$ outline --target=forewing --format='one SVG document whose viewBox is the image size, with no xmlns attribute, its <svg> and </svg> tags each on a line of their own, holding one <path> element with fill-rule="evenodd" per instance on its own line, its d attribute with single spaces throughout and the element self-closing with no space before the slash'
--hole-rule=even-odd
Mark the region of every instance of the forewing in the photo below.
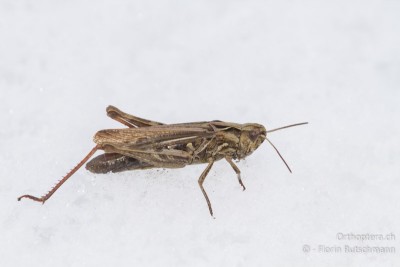
<svg viewBox="0 0 400 267">
<path fill-rule="evenodd" d="M 212 138 L 216 133 L 209 127 L 171 127 L 167 125 L 165 126 L 156 126 L 141 128 L 113 129 L 98 131 L 94 137 L 94 142 L 100 145 L 112 145 L 112 147 L 136 150 L 145 150 L 153 148 L 157 149 L 168 148 L 168 146 L 173 146 L 185 144 L 204 138 Z"/>
</svg>

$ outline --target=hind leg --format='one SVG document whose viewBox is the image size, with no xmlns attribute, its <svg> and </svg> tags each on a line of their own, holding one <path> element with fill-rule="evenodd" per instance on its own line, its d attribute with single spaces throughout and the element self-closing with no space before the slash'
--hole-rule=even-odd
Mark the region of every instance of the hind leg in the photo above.
<svg viewBox="0 0 400 267">
<path fill-rule="evenodd" d="M 113 106 L 108 106 L 106 110 L 109 117 L 129 127 L 130 128 L 135 128 L 152 126 L 159 125 L 163 125 L 163 123 L 148 120 L 131 115 L 124 112 Z"/>
<path fill-rule="evenodd" d="M 131 157 L 116 153 L 105 153 L 94 158 L 86 164 L 86 169 L 93 173 L 101 173 L 116 172 L 120 172 L 129 170 L 154 168 L 154 166 L 150 164 L 143 162 Z"/>
</svg>

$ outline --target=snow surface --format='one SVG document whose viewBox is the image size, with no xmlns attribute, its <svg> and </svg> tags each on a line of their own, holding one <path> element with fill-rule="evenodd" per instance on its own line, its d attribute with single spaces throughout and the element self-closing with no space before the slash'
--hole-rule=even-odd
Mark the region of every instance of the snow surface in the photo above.
<svg viewBox="0 0 400 267">
<path fill-rule="evenodd" d="M 400 1 L 341 1 L 93 1 L 42 1 L 0 0 L 0 9 L 0 266 L 399 266 L 400 217 L 399 213 L 400 171 L 399 119 L 400 111 Z M 269 144 L 263 144 L 252 156 L 238 163 L 247 191 L 242 191 L 230 166 L 222 161 L 215 164 L 204 184 L 213 205 L 216 219 L 211 218 L 196 180 L 206 166 L 200 165 L 174 170 L 151 170 L 102 175 L 95 175 L 82 168 L 44 206 L 28 200 L 16 202 L 20 194 L 42 195 L 93 148 L 92 136 L 98 129 L 122 127 L 105 116 L 105 107 L 110 104 L 135 115 L 167 123 L 210 120 L 263 123 L 269 129 L 296 122 L 309 121 L 309 125 L 273 133 L 269 136 L 293 169 L 293 174 L 289 173 Z M 398 250 L 393 253 L 352 253 L 319 251 L 319 246 L 390 246 Z M 393 234 L 397 240 L 338 240 L 337 234 Z M 304 245 L 310 245 L 311 252 L 303 252 Z"/>
</svg>

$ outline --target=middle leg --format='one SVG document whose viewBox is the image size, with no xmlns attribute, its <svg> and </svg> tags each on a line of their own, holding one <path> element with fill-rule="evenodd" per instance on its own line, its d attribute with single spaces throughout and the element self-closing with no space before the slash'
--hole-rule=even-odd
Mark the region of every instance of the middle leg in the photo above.
<svg viewBox="0 0 400 267">
<path fill-rule="evenodd" d="M 203 185 L 204 181 L 210 170 L 213 165 L 214 161 L 212 160 L 211 160 L 208 165 L 199 178 L 198 182 L 201 190 L 206 200 L 211 216 L 213 216 L 213 213 L 210 201 L 205 190 L 204 189 Z"/>
<path fill-rule="evenodd" d="M 227 161 L 229 163 L 236 173 L 238 178 L 238 180 L 240 184 L 243 188 L 243 192 L 246 188 L 243 183 L 241 179 L 241 172 L 240 170 L 232 160 L 233 159 L 229 157 L 225 157 L 225 158 Z"/>
</svg>

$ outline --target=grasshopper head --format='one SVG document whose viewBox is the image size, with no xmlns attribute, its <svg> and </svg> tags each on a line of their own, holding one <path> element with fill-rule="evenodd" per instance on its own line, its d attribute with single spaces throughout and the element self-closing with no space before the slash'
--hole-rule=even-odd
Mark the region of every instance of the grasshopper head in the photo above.
<svg viewBox="0 0 400 267">
<path fill-rule="evenodd" d="M 239 148 L 237 152 L 238 156 L 239 159 L 247 157 L 249 155 L 259 147 L 263 142 L 266 138 L 267 131 L 266 130 L 264 126 L 259 124 L 253 123 L 247 123 L 249 124 L 244 124 L 241 130 L 241 132 L 239 144 Z"/>
<path fill-rule="evenodd" d="M 244 158 L 249 155 L 260 146 L 260 145 L 264 140 L 268 141 L 277 153 L 284 163 L 290 172 L 292 171 L 278 150 L 266 136 L 268 132 L 269 133 L 283 129 L 301 125 L 308 124 L 308 122 L 304 122 L 302 123 L 298 123 L 277 128 L 267 131 L 264 126 L 257 124 L 251 123 L 253 124 L 244 124 L 241 130 L 241 134 L 239 143 L 239 147 L 237 151 L 237 155 L 238 159 Z"/>
</svg>

